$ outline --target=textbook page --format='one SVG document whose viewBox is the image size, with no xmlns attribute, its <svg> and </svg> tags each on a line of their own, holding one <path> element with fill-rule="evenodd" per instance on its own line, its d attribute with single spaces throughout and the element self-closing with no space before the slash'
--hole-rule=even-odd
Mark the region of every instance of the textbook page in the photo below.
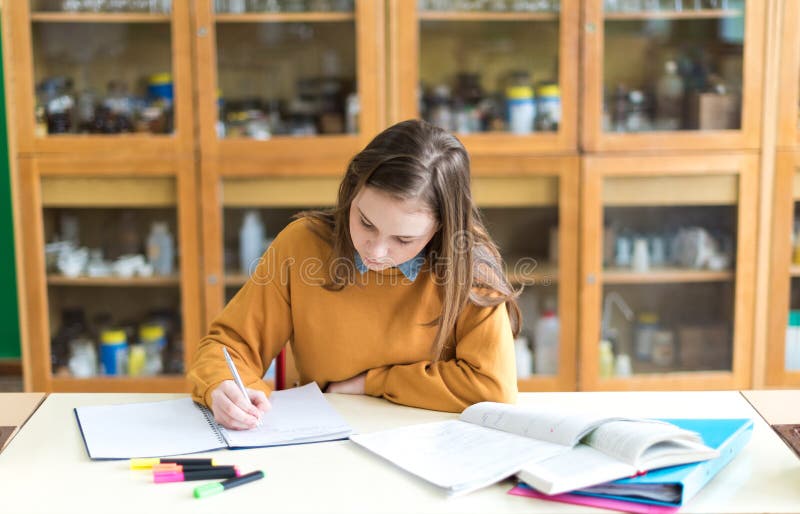
<svg viewBox="0 0 800 514">
<path fill-rule="evenodd" d="M 305 386 L 272 392 L 269 398 L 272 408 L 262 416 L 262 425 L 253 429 L 240 431 L 226 429 L 220 426 L 219 429 L 230 448 L 255 447 L 346 439 L 352 430 L 345 420 L 340 416 L 326 399 L 314 381 Z"/>
<path fill-rule="evenodd" d="M 599 427 L 587 436 L 584 442 L 607 455 L 631 465 L 641 471 L 669 465 L 676 465 L 716 457 L 717 452 L 703 444 L 702 439 L 697 433 L 682 429 L 672 424 L 654 420 L 641 420 L 639 421 L 619 421 L 607 423 Z"/>
<path fill-rule="evenodd" d="M 634 475 L 640 472 L 661 467 L 683 464 L 705 460 L 718 456 L 718 452 L 702 444 L 699 435 L 664 422 L 653 420 L 613 421 L 602 425 L 586 437 L 583 442 L 569 452 L 538 463 L 529 463 L 521 469 L 518 475 L 520 479 L 541 492 L 551 495 L 558 494 Z"/>
<path fill-rule="evenodd" d="M 457 420 L 422 424 L 349 437 L 353 442 L 375 453 L 403 469 L 447 490 L 450 494 L 463 494 L 494 483 L 516 473 L 524 463 L 543 459 L 568 451 L 570 447 L 532 439 L 503 431 L 488 429 L 478 425 Z"/>
<path fill-rule="evenodd" d="M 618 417 L 607 417 L 588 412 L 548 407 L 528 407 L 522 408 L 513 405 L 491 402 L 481 402 L 465 409 L 459 419 L 467 422 L 502 431 L 566 446 L 574 446 L 591 431 L 606 422 L 623 419 Z"/>
</svg>

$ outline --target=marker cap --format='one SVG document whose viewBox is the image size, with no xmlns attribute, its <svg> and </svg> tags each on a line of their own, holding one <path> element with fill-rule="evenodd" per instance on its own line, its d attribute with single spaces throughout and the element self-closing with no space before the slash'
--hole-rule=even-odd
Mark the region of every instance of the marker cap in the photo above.
<svg viewBox="0 0 800 514">
<path fill-rule="evenodd" d="M 130 469 L 149 469 L 156 465 L 160 463 L 160 458 L 135 458 L 130 460 Z"/>
<path fill-rule="evenodd" d="M 220 493 L 225 490 L 223 485 L 219 482 L 215 482 L 213 483 L 208 483 L 195 488 L 193 492 L 194 497 L 199 499 L 215 495 Z"/>
</svg>

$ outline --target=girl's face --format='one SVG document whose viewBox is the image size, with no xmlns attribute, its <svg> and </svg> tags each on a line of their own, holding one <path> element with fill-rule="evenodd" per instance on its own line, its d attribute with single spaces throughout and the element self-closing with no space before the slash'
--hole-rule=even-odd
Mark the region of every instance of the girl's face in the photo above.
<svg viewBox="0 0 800 514">
<path fill-rule="evenodd" d="M 378 271 L 399 265 L 413 258 L 425 247 L 435 234 L 438 227 L 434 216 L 420 200 L 400 200 L 384 192 L 366 185 L 354 198 L 350 207 L 349 226 L 353 244 L 366 266 L 373 271 Z"/>
</svg>

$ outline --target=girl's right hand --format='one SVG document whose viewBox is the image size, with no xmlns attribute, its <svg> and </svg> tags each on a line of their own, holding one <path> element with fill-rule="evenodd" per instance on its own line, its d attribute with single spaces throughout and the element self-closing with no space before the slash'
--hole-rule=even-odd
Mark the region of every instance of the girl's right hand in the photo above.
<svg viewBox="0 0 800 514">
<path fill-rule="evenodd" d="M 211 409 L 217 422 L 226 428 L 238 430 L 252 429 L 259 425 L 262 414 L 267 412 L 272 407 L 264 392 L 259 390 L 246 388 L 250 401 L 244 398 L 233 380 L 225 380 L 211 392 Z"/>
</svg>

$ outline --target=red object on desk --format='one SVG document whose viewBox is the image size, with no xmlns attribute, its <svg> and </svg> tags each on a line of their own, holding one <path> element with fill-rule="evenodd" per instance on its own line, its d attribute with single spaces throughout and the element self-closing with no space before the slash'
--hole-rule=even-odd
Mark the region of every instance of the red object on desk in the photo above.
<svg viewBox="0 0 800 514">
<path fill-rule="evenodd" d="M 285 349 L 283 348 L 276 358 L 276 374 L 275 389 L 280 390 L 285 389 Z"/>
</svg>

